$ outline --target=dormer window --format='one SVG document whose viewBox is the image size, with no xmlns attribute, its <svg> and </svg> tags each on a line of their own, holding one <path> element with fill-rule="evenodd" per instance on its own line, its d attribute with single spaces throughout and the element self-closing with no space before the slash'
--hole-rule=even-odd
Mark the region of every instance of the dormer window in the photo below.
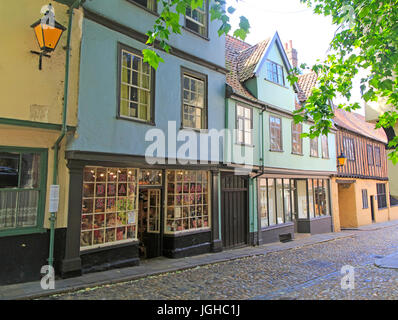
<svg viewBox="0 0 398 320">
<path fill-rule="evenodd" d="M 282 86 L 285 86 L 284 74 L 282 66 L 271 61 L 267 61 L 266 64 L 266 79 Z"/>
<path fill-rule="evenodd" d="M 185 26 L 187 29 L 202 36 L 207 38 L 208 36 L 208 1 L 206 0 L 205 2 L 204 0 L 205 8 L 201 7 L 194 9 L 188 6 L 186 9 Z"/>
</svg>

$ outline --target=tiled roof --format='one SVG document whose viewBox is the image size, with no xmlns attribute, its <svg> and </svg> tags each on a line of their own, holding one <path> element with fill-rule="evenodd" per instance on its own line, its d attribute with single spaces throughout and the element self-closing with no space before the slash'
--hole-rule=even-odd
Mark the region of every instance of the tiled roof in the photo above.
<svg viewBox="0 0 398 320">
<path fill-rule="evenodd" d="M 334 106 L 335 114 L 334 120 L 334 124 L 340 127 L 351 131 L 366 137 L 368 137 L 387 144 L 387 137 L 383 129 L 379 129 L 375 130 L 375 125 L 371 123 L 365 122 L 365 117 L 357 113 L 353 112 L 348 112 L 342 109 L 338 109 L 338 108 Z M 298 94 L 300 101 L 304 101 L 308 98 L 311 93 L 312 88 L 316 85 L 317 78 L 317 74 L 314 72 L 309 72 L 311 73 L 300 75 L 299 77 L 298 84 L 302 92 Z"/>
<path fill-rule="evenodd" d="M 243 82 L 249 79 L 254 75 L 254 71 L 264 53 L 267 46 L 271 39 L 269 38 L 265 40 L 240 52 L 238 56 L 238 67 L 239 81 Z"/>
<path fill-rule="evenodd" d="M 310 72 L 310 73 L 299 75 L 298 80 L 298 85 L 299 89 L 300 89 L 298 93 L 299 99 L 301 102 L 306 101 L 310 94 L 312 89 L 315 85 L 317 80 L 317 74 L 314 72 Z"/>
<path fill-rule="evenodd" d="M 247 43 L 227 35 L 226 40 L 226 66 L 230 71 L 227 75 L 227 84 L 232 88 L 235 93 L 244 97 L 254 102 L 259 102 L 244 86 L 239 79 L 238 68 L 239 57 L 241 52 L 253 47 Z"/>
<path fill-rule="evenodd" d="M 348 112 L 342 109 L 335 109 L 335 116 L 334 121 L 337 126 L 344 128 L 359 134 L 381 142 L 386 144 L 388 141 L 387 137 L 383 129 L 375 129 L 375 124 L 371 123 L 365 121 L 365 117 L 357 113 L 353 112 Z"/>
</svg>

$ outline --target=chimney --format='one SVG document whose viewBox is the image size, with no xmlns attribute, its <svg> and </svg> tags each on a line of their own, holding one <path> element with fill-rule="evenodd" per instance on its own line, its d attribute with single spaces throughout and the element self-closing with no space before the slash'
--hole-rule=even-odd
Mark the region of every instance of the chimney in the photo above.
<svg viewBox="0 0 398 320">
<path fill-rule="evenodd" d="M 285 50 L 288 58 L 293 68 L 298 67 L 298 65 L 297 50 L 293 48 L 292 41 L 290 39 L 288 43 L 285 43 Z"/>
</svg>

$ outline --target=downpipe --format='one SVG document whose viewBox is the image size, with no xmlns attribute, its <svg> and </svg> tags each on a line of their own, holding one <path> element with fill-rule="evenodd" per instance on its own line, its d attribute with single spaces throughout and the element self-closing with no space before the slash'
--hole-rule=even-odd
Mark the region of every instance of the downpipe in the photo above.
<svg viewBox="0 0 398 320">
<path fill-rule="evenodd" d="M 69 8 L 69 17 L 67 38 L 66 51 L 65 73 L 64 88 L 64 97 L 63 110 L 62 127 L 61 132 L 52 149 L 54 150 L 53 175 L 52 184 L 55 185 L 57 184 L 58 176 L 58 159 L 60 144 L 67 132 L 67 112 L 68 102 L 69 80 L 70 51 L 71 36 L 71 32 L 73 20 L 73 12 L 74 8 L 79 7 L 82 1 L 83 0 L 76 0 Z M 54 250 L 55 228 L 57 212 L 50 212 L 50 234 L 49 255 L 48 262 L 49 266 L 53 267 L 54 261 Z"/>
</svg>

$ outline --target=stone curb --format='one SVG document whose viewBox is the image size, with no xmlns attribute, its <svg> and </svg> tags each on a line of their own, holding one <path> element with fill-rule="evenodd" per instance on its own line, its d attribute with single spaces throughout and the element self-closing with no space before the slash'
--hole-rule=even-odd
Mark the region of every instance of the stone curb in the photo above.
<svg viewBox="0 0 398 320">
<path fill-rule="evenodd" d="M 301 243 L 292 241 L 292 246 L 287 246 L 280 247 L 280 244 L 267 244 L 257 247 L 250 253 L 239 253 L 232 251 L 223 251 L 226 252 L 231 253 L 232 256 L 224 258 L 215 258 L 210 260 L 200 261 L 195 263 L 191 263 L 185 266 L 180 266 L 162 269 L 151 272 L 146 272 L 139 274 L 122 276 L 111 279 L 83 283 L 49 291 L 42 291 L 39 293 L 32 293 L 18 294 L 13 296 L 7 297 L 3 294 L 0 294 L 0 300 L 25 300 L 41 298 L 64 293 L 79 291 L 83 289 L 115 284 L 132 281 L 151 276 L 155 276 L 171 272 L 184 271 L 198 267 L 247 258 L 249 257 L 262 256 L 271 253 L 289 250 L 298 249 L 317 244 L 356 236 L 352 233 L 347 233 L 339 235 L 333 234 L 330 238 L 308 241 L 312 238 L 303 239 Z M 117 268 L 111 271 L 119 270 Z M 69 280 L 73 281 L 73 277 Z M 276 249 L 271 247 L 276 246 Z M 233 256 L 235 252 L 236 256 Z"/>
</svg>

